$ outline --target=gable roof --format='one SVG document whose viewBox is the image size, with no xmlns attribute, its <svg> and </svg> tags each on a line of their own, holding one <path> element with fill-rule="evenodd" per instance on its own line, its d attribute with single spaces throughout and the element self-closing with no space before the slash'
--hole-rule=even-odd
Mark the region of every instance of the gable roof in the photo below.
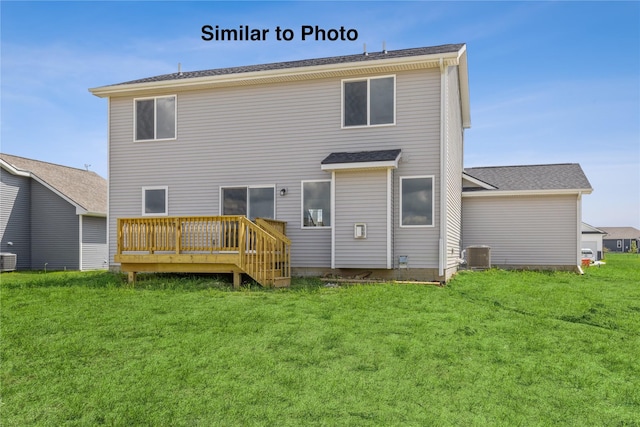
<svg viewBox="0 0 640 427">
<path fill-rule="evenodd" d="M 219 87 L 306 80 L 321 78 L 355 76 L 365 73 L 389 73 L 401 71 L 452 66 L 459 66 L 458 77 L 459 81 L 463 127 L 470 128 L 470 112 L 466 44 L 461 43 L 427 47 L 423 47 L 311 59 L 235 67 L 179 72 L 155 76 L 89 89 L 95 96 L 104 97 L 123 95 L 148 96 L 163 90 L 168 91 L 180 88 L 191 90 Z"/>
<path fill-rule="evenodd" d="M 601 230 L 608 234 L 602 238 L 606 239 L 640 239 L 640 230 L 633 227 L 597 227 Z"/>
<path fill-rule="evenodd" d="M 582 221 L 581 226 L 581 230 L 582 234 L 606 234 L 606 232 L 590 225 Z"/>
<path fill-rule="evenodd" d="M 482 167 L 465 168 L 464 173 L 478 180 L 496 187 L 496 190 L 486 190 L 482 188 L 465 188 L 464 192 L 480 192 L 484 193 L 491 192 L 573 192 L 592 193 L 592 188 L 580 165 L 575 163 L 567 163 L 563 164 L 529 165 Z"/>
<path fill-rule="evenodd" d="M 262 71 L 282 70 L 325 65 L 330 65 L 352 63 L 360 63 L 376 61 L 383 59 L 405 58 L 415 56 L 434 55 L 448 53 L 455 53 L 461 50 L 465 44 L 448 44 L 439 46 L 414 48 L 382 52 L 372 52 L 365 54 L 359 54 L 310 59 L 254 65 L 223 68 L 189 72 L 180 72 L 149 77 L 121 83 L 116 85 L 126 85 L 173 80 L 180 80 L 234 74 L 238 74 Z"/>
<path fill-rule="evenodd" d="M 107 181 L 94 172 L 46 162 L 0 153 L 0 164 L 12 173 L 32 177 L 51 189 L 76 206 L 76 211 L 83 214 L 87 213 L 101 215 L 107 215 Z"/>
</svg>

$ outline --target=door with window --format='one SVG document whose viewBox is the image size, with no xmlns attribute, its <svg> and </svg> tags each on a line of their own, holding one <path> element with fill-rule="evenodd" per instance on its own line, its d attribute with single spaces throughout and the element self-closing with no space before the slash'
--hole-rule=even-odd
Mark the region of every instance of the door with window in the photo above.
<svg viewBox="0 0 640 427">
<path fill-rule="evenodd" d="M 259 218 L 275 219 L 275 187 L 259 187 L 245 186 L 243 187 L 230 187 L 222 188 L 222 215 L 243 215 L 252 220 Z"/>
</svg>

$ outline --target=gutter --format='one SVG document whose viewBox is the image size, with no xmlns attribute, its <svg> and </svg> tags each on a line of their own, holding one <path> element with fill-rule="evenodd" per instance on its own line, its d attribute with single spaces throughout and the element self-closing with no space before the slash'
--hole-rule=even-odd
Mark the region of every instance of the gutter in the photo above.
<svg viewBox="0 0 640 427">
<path fill-rule="evenodd" d="M 212 76 L 164 80 L 160 81 L 128 84 L 121 84 L 98 87 L 89 89 L 92 94 L 99 97 L 105 97 L 113 95 L 124 95 L 135 92 L 146 91 L 156 91 L 164 89 L 210 87 L 218 85 L 232 85 L 263 83 L 270 81 L 290 81 L 329 77 L 335 75 L 344 75 L 377 72 L 381 72 L 386 68 L 408 69 L 431 68 L 437 67 L 443 62 L 445 66 L 458 65 L 463 61 L 466 66 L 466 49 L 463 45 L 460 51 L 428 55 L 381 59 L 369 62 L 353 62 L 292 68 L 288 71 L 280 69 L 234 73 Z"/>
<path fill-rule="evenodd" d="M 592 194 L 593 189 L 589 188 L 587 189 L 560 189 L 538 190 L 495 190 L 479 191 L 463 192 L 461 197 L 483 197 L 506 196 L 524 196 L 547 195 L 564 195 L 587 194 Z"/>
</svg>

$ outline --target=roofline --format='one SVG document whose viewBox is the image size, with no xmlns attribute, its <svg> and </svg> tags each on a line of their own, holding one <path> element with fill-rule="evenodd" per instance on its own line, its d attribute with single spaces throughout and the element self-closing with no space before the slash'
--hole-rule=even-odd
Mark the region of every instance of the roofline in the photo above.
<svg viewBox="0 0 640 427">
<path fill-rule="evenodd" d="M 505 196 L 524 196 L 547 195 L 575 195 L 590 194 L 594 190 L 590 188 L 586 189 L 558 189 L 536 190 L 490 190 L 484 191 L 462 192 L 462 197 L 489 197 L 496 196 L 500 197 Z"/>
<path fill-rule="evenodd" d="M 481 187 L 489 190 L 493 190 L 499 188 L 472 176 L 464 172 L 462 174 L 462 178 L 468 181 L 480 186 Z"/>
<path fill-rule="evenodd" d="M 606 232 L 595 227 L 583 221 L 582 220 L 582 225 L 587 227 L 591 230 L 586 231 L 582 231 L 583 234 L 607 234 Z"/>
<path fill-rule="evenodd" d="M 218 84 L 231 83 L 261 83 L 272 80 L 278 81 L 310 79 L 323 77 L 327 74 L 338 73 L 359 72 L 384 67 L 396 67 L 414 65 L 422 65 L 422 68 L 436 68 L 440 66 L 439 59 L 445 59 L 444 65 L 460 65 L 462 61 L 466 67 L 466 57 L 461 61 L 461 57 L 466 55 L 466 48 L 464 44 L 458 51 L 423 55 L 398 57 L 386 59 L 378 59 L 368 62 L 352 62 L 305 66 L 280 69 L 264 70 L 180 79 L 176 79 L 139 83 L 110 85 L 88 89 L 93 95 L 100 97 L 144 91 L 174 88 L 198 88 L 202 86 L 212 87 Z"/>
<path fill-rule="evenodd" d="M 31 173 L 28 171 L 22 170 L 15 167 L 11 164 L 5 161 L 4 159 L 0 158 L 0 166 L 5 169 L 11 174 L 26 177 L 31 177 Z"/>
<path fill-rule="evenodd" d="M 357 162 L 337 163 L 321 164 L 321 170 L 326 171 L 347 170 L 370 169 L 397 169 L 400 155 L 394 160 L 382 161 Z"/>
<path fill-rule="evenodd" d="M 304 80 L 360 74 L 364 72 L 378 73 L 429 68 L 437 68 L 443 66 L 459 66 L 459 78 L 463 127 L 468 129 L 471 125 L 466 45 L 463 44 L 458 51 L 381 59 L 364 62 L 352 62 L 316 65 L 226 74 L 219 75 L 138 83 L 110 85 L 88 89 L 92 94 L 98 97 L 137 95 L 165 90 L 185 89 L 192 90 L 222 86 L 233 86 Z"/>
<path fill-rule="evenodd" d="M 89 211 L 69 197 L 64 194 L 52 186 L 32 172 L 18 169 L 9 163 L 2 159 L 0 159 L 0 166 L 1 166 L 14 175 L 22 176 L 31 178 L 35 180 L 42 185 L 75 207 L 77 215 L 85 215 L 90 214 Z M 106 218 L 106 213 L 97 213 L 90 213 L 96 216 L 105 216 Z"/>
</svg>

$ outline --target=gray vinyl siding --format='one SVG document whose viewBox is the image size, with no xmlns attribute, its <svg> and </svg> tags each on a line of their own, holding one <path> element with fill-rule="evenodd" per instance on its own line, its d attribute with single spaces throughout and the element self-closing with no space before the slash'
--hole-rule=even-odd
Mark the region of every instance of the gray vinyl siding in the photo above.
<svg viewBox="0 0 640 427">
<path fill-rule="evenodd" d="M 335 230 L 335 268 L 387 268 L 387 170 L 372 170 L 365 171 L 336 172 L 335 195 L 336 204 L 335 208 L 336 216 L 334 224 Z M 354 223 L 366 223 L 366 239 L 354 239 Z"/>
<path fill-rule="evenodd" d="M 31 269 L 43 270 L 47 262 L 47 270 L 79 270 L 79 217 L 74 206 L 41 184 L 33 180 L 31 186 Z"/>
<path fill-rule="evenodd" d="M 446 245 L 447 268 L 455 268 L 458 264 L 461 248 L 461 214 L 462 210 L 461 189 L 461 181 L 463 166 L 463 132 L 457 67 L 449 67 L 447 71 L 446 122 L 446 134 L 447 154 L 446 163 L 447 185 L 447 216 Z"/>
<path fill-rule="evenodd" d="M 105 269 L 109 264 L 105 262 L 108 258 L 108 250 L 106 240 L 107 235 L 106 228 L 106 218 L 102 217 L 82 216 L 82 261 L 81 270 L 88 270 Z"/>
<path fill-rule="evenodd" d="M 287 234 L 292 240 L 292 266 L 297 267 L 329 267 L 331 258 L 331 229 L 301 229 L 301 180 L 330 179 L 330 174 L 320 170 L 320 161 L 333 152 L 375 150 L 401 148 L 403 159 L 394 174 L 394 192 L 397 200 L 399 177 L 413 175 L 435 175 L 434 188 L 439 188 L 440 94 L 440 72 L 434 69 L 396 73 L 396 125 L 369 128 L 341 129 L 341 78 L 331 78 L 308 81 L 216 88 L 204 91 L 159 92 L 152 95 L 177 94 L 177 140 L 133 142 L 133 97 L 110 98 L 109 240 L 111 261 L 116 248 L 116 218 L 141 216 L 141 186 L 168 185 L 169 215 L 219 215 L 219 187 L 236 185 L 276 185 L 277 190 L 283 187 L 289 189 L 286 197 L 276 196 L 276 218 L 287 222 Z M 401 229 L 395 219 L 396 254 L 411 255 L 411 267 L 437 267 L 438 247 L 439 196 L 436 190 L 434 219 L 436 227 Z M 398 218 L 396 202 L 394 217 Z"/>
<path fill-rule="evenodd" d="M 578 238 L 577 197 L 568 195 L 550 196 L 468 197 L 463 199 L 463 243 L 465 247 L 472 245 L 487 245 L 491 247 L 491 260 L 493 265 L 531 265 L 550 266 L 559 265 L 568 266 L 577 264 Z"/>
<path fill-rule="evenodd" d="M 31 253 L 30 234 L 30 178 L 11 174 L 2 168 L 0 168 L 0 236 L 1 234 L 0 252 L 7 252 L 17 254 L 17 269 L 29 269 L 31 264 L 30 257 Z M 14 245 L 8 245 L 10 241 Z"/>
</svg>

